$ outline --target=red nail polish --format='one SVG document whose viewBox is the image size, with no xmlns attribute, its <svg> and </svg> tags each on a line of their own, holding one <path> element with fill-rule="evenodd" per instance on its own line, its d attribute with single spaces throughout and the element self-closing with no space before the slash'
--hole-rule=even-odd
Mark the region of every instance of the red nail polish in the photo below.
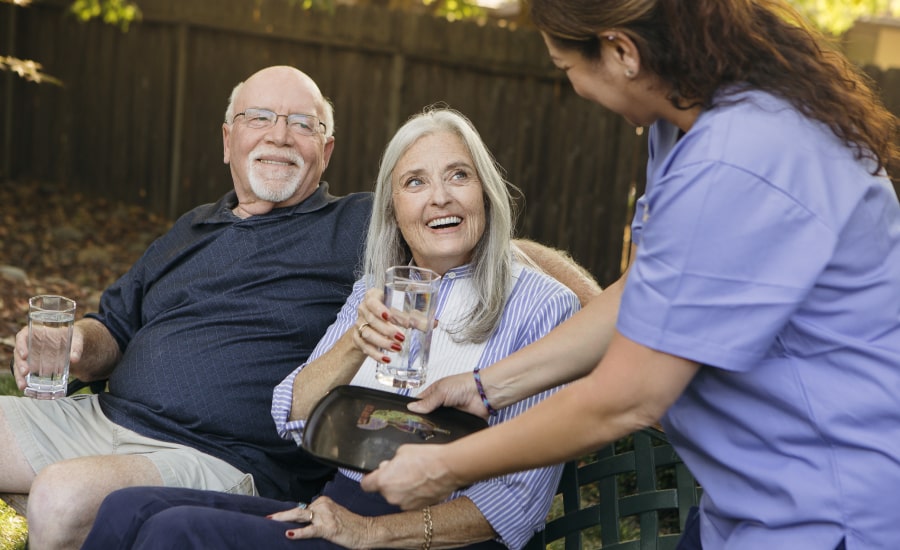
<svg viewBox="0 0 900 550">
<path fill-rule="evenodd" d="M 381 315 L 381 316 L 385 321 L 389 320 L 389 315 L 387 312 L 383 312 Z"/>
<path fill-rule="evenodd" d="M 405 335 L 399 332 L 395 334 L 395 339 L 400 342 L 406 341 L 405 340 Z"/>
<path fill-rule="evenodd" d="M 389 357 L 385 356 L 383 356 L 382 359 L 382 363 L 386 363 L 387 364 L 391 362 Z"/>
<path fill-rule="evenodd" d="M 294 532 L 292 531 L 289 531 L 285 533 L 288 538 L 294 538 L 295 536 Z"/>
<path fill-rule="evenodd" d="M 391 349 L 398 352 L 402 350 L 402 346 L 400 344 L 396 343 L 392 343 L 391 345 Z"/>
</svg>

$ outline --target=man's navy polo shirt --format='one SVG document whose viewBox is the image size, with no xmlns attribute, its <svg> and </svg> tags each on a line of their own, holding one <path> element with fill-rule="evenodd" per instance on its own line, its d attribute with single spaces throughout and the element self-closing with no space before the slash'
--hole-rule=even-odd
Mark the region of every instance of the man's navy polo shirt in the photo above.
<svg viewBox="0 0 900 550">
<path fill-rule="evenodd" d="M 233 190 L 214 204 L 203 205 L 182 216 L 169 232 L 153 243 L 127 274 L 103 293 L 99 313 L 90 315 L 106 325 L 124 354 L 109 380 L 109 392 L 100 395 L 102 410 L 114 422 L 148 437 L 187 445 L 224 460 L 243 471 L 251 473 L 261 494 L 274 498 L 305 498 L 332 472 L 277 435 L 270 414 L 273 387 L 307 358 L 347 298 L 359 273 L 372 201 L 370 192 L 339 198 L 330 195 L 324 181 L 315 193 L 300 204 L 241 220 L 230 212 L 238 202 Z"/>
</svg>

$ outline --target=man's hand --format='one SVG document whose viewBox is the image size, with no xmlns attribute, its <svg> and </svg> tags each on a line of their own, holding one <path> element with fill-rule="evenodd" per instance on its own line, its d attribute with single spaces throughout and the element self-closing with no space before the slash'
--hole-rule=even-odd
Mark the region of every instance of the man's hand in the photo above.
<svg viewBox="0 0 900 550">
<path fill-rule="evenodd" d="M 25 378 L 29 372 L 29 368 L 27 364 L 27 349 L 28 329 L 26 326 L 16 334 L 15 342 L 15 346 L 13 354 L 14 360 L 14 374 L 17 386 L 20 390 L 24 390 L 26 382 Z"/>
<path fill-rule="evenodd" d="M 26 384 L 26 377 L 30 371 L 27 361 L 28 353 L 28 327 L 23 327 L 16 335 L 14 352 L 13 350 L 14 366 L 13 371 L 17 386 L 20 390 L 24 391 Z M 73 332 L 70 354 L 70 365 L 77 364 L 81 357 L 84 344 L 84 335 L 76 323 Z"/>
</svg>

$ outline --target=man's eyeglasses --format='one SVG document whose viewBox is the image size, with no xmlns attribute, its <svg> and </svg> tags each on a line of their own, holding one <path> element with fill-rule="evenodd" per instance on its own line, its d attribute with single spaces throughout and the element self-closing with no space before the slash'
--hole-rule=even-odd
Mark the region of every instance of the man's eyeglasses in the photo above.
<svg viewBox="0 0 900 550">
<path fill-rule="evenodd" d="M 305 114 L 288 114 L 290 115 L 279 114 L 266 109 L 258 109 L 252 108 L 239 113 L 235 114 L 232 120 L 232 125 L 239 116 L 244 116 L 246 125 L 254 129 L 266 129 L 274 127 L 280 117 L 284 117 L 289 129 L 296 134 L 307 136 L 315 135 L 319 130 L 320 125 L 323 135 L 327 129 L 324 123 L 319 120 L 316 116 Z"/>
</svg>

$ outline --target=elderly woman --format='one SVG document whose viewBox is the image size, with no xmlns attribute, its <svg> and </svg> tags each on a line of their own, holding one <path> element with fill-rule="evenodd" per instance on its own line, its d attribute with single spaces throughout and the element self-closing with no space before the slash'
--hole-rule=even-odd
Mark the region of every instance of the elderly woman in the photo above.
<svg viewBox="0 0 900 550">
<path fill-rule="evenodd" d="M 464 372 L 479 377 L 479 370 L 542 337 L 580 308 L 576 296 L 559 282 L 528 266 L 511 241 L 513 217 L 508 186 L 476 130 L 463 115 L 448 109 L 432 109 L 412 118 L 397 132 L 384 153 L 378 177 L 366 251 L 366 272 L 310 358 L 275 389 L 272 411 L 280 435 L 298 440 L 312 406 L 329 390 L 344 383 L 386 389 L 375 380 L 375 361 L 384 361 L 382 349 L 399 349 L 403 335 L 381 300 L 386 267 L 410 264 L 437 272 L 441 277 L 429 370 L 429 380 Z M 376 494 L 364 493 L 359 484 L 360 474 L 342 469 L 309 506 L 237 495 L 164 488 L 138 488 L 119 491 L 105 501 L 85 548 L 266 548 L 504 548 L 521 548 L 543 525 L 559 475 L 559 465 L 490 479 L 458 491 L 438 505 L 404 513 Z M 490 423 L 497 424 L 517 415 L 548 395 L 548 391 L 492 413 Z M 415 396 L 419 390 L 396 390 Z"/>
</svg>

